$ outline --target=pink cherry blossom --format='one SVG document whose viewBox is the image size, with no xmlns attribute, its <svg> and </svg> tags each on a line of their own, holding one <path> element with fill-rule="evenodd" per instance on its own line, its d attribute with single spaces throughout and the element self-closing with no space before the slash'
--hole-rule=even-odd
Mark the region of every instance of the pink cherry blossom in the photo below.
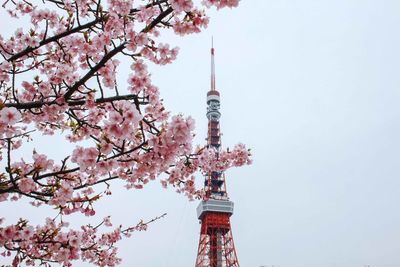
<svg viewBox="0 0 400 267">
<path fill-rule="evenodd" d="M 19 182 L 18 186 L 21 191 L 21 192 L 28 193 L 32 192 L 33 191 L 36 189 L 36 185 L 35 183 L 32 179 L 28 178 L 24 178 Z"/>
<path fill-rule="evenodd" d="M 171 5 L 176 12 L 189 11 L 192 9 L 193 5 L 193 4 L 192 0 L 171 0 Z"/>
<path fill-rule="evenodd" d="M 239 0 L 204 0 L 202 3 L 206 6 L 208 7 L 215 6 L 219 9 L 221 8 L 228 7 L 232 8 L 233 7 L 237 7 L 239 3 Z"/>
<path fill-rule="evenodd" d="M 12 125 L 19 121 L 21 119 L 21 115 L 19 111 L 15 108 L 13 107 L 9 107 L 11 108 L 4 108 L 0 110 L 0 121 L 3 123 L 10 125 Z"/>
</svg>

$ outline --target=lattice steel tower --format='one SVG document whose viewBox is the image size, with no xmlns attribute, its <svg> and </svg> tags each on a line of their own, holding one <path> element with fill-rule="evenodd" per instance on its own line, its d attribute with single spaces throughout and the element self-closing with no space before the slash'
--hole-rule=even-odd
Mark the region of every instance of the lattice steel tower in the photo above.
<svg viewBox="0 0 400 267">
<path fill-rule="evenodd" d="M 198 218 L 201 222 L 201 229 L 196 263 L 195 267 L 240 267 L 235 249 L 231 228 L 230 217 L 233 213 L 234 204 L 229 199 L 227 194 L 224 173 L 217 171 L 210 171 L 206 177 L 204 187 L 206 193 L 203 199 L 197 208 L 197 212 Z M 219 156 L 221 144 L 219 119 L 221 115 L 219 111 L 220 107 L 220 94 L 216 89 L 215 76 L 214 49 L 212 45 L 211 52 L 211 88 L 207 95 L 207 106 L 208 129 L 207 146 L 215 150 L 217 157 Z"/>
</svg>

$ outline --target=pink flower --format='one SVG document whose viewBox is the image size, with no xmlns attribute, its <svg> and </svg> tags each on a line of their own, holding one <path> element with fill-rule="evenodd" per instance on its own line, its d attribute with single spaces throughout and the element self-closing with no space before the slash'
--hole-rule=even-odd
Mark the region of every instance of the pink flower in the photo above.
<svg viewBox="0 0 400 267">
<path fill-rule="evenodd" d="M 106 155 L 107 155 L 112 152 L 113 148 L 113 145 L 110 143 L 106 142 L 102 142 L 100 148 L 101 153 L 105 154 Z"/>
<path fill-rule="evenodd" d="M 123 116 L 126 122 L 133 124 L 133 126 L 137 126 L 139 122 L 140 121 L 144 118 L 143 117 L 136 108 L 135 106 L 130 103 L 126 104 L 128 105 L 124 105 L 125 109 L 124 113 L 123 111 Z"/>
<path fill-rule="evenodd" d="M 164 44 L 160 43 L 158 47 L 158 51 L 160 55 L 161 58 L 165 58 L 168 56 L 170 49 L 169 51 L 169 46 L 168 44 Z"/>
<path fill-rule="evenodd" d="M 3 230 L 3 234 L 6 239 L 11 240 L 13 239 L 16 234 L 16 230 L 15 226 L 11 225 L 12 226 L 9 226 L 4 229 Z"/>
<path fill-rule="evenodd" d="M 61 262 L 67 261 L 69 257 L 70 254 L 70 250 L 67 248 L 60 248 L 62 249 L 58 250 L 57 256 L 56 256 L 58 261 Z"/>
<path fill-rule="evenodd" d="M 36 185 L 34 181 L 32 179 L 28 178 L 22 178 L 19 183 L 18 185 L 20 190 L 25 193 L 29 193 L 35 190 L 36 189 Z"/>
<path fill-rule="evenodd" d="M 34 165 L 36 169 L 41 170 L 46 170 L 50 168 L 54 165 L 54 161 L 52 160 L 48 160 L 46 155 L 42 154 L 39 154 L 35 152 L 34 154 L 33 152 Z"/>
<path fill-rule="evenodd" d="M 19 111 L 15 108 L 14 107 L 10 107 L 8 108 L 3 108 L 0 112 L 0 118 L 1 122 L 10 125 L 12 125 L 19 121 L 21 119 L 21 115 Z"/>
<path fill-rule="evenodd" d="M 80 166 L 81 170 L 85 170 L 89 167 L 94 166 L 96 163 L 99 152 L 96 148 L 84 148 L 77 146 L 74 150 L 71 159 L 72 162 L 76 163 Z"/>
<path fill-rule="evenodd" d="M 73 194 L 73 190 L 72 186 L 68 183 L 67 182 L 63 182 L 61 186 L 58 190 L 53 198 L 49 202 L 50 205 L 58 205 L 65 206 L 66 202 L 71 200 Z"/>
<path fill-rule="evenodd" d="M 22 231 L 22 236 L 23 234 L 22 238 L 28 240 L 26 239 L 30 239 L 34 234 L 34 228 L 32 226 L 29 226 L 25 227 Z"/>
<path fill-rule="evenodd" d="M 2 193 L 4 194 L 0 194 L 0 202 L 7 201 L 9 196 L 9 193 Z"/>
<path fill-rule="evenodd" d="M 137 60 L 139 61 L 135 62 L 131 65 L 131 69 L 135 71 L 138 76 L 141 77 L 147 75 L 147 67 L 143 62 L 143 60 Z"/>
<path fill-rule="evenodd" d="M 135 39 L 137 45 L 139 46 L 143 46 L 147 44 L 149 40 L 147 36 L 147 34 L 143 33 L 141 33 L 137 35 Z"/>
<path fill-rule="evenodd" d="M 186 120 L 184 120 L 182 116 L 174 116 L 173 118 L 172 116 L 172 121 L 169 129 L 172 135 L 174 140 L 179 144 L 185 144 L 190 142 L 193 136 L 191 132 L 194 128 L 194 120 L 190 117 Z"/>
<path fill-rule="evenodd" d="M 193 2 L 190 0 L 171 0 L 170 2 L 172 7 L 176 12 L 189 11 L 193 8 Z"/>
<path fill-rule="evenodd" d="M 75 234 L 69 237 L 69 243 L 72 247 L 79 248 L 82 240 L 81 239 L 80 235 L 76 234 Z"/>
<path fill-rule="evenodd" d="M 224 7 L 228 7 L 232 8 L 233 7 L 237 7 L 239 3 L 239 0 L 205 0 L 201 3 L 204 5 L 208 7 L 210 7 L 213 5 L 217 7 L 217 9 L 224 8 Z"/>
<path fill-rule="evenodd" d="M 111 221 L 110 220 L 110 216 L 108 216 L 104 218 L 104 224 L 109 227 L 113 226 L 112 225 Z"/>
</svg>

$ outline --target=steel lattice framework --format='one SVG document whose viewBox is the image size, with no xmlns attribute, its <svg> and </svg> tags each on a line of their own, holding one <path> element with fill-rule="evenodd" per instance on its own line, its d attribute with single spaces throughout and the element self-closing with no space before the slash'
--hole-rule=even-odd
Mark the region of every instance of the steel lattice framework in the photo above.
<svg viewBox="0 0 400 267">
<path fill-rule="evenodd" d="M 230 217 L 233 213 L 233 203 L 229 199 L 227 193 L 224 173 L 217 171 L 212 171 L 207 174 L 204 185 L 206 194 L 197 209 L 198 217 L 201 222 L 201 227 L 199 243 L 196 263 L 195 267 L 240 267 L 235 249 L 231 228 Z M 220 107 L 220 94 L 216 89 L 215 76 L 214 49 L 212 45 L 211 52 L 211 89 L 207 94 L 207 108 L 208 128 L 207 147 L 215 150 L 217 157 L 219 156 L 220 148 L 221 144 L 219 119 L 221 115 L 219 111 Z"/>
</svg>

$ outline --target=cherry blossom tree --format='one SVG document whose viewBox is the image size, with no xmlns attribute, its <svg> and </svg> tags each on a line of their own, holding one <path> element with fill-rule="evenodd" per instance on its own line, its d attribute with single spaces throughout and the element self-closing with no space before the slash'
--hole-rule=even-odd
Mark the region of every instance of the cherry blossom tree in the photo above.
<svg viewBox="0 0 400 267">
<path fill-rule="evenodd" d="M 162 33 L 171 31 L 178 35 L 197 33 L 207 26 L 209 19 L 205 12 L 214 5 L 217 9 L 238 6 L 238 0 L 207 0 L 197 4 L 190 0 L 107 0 L 60 0 L 24 1 L 5 0 L 2 6 L 8 13 L 11 21 L 28 20 L 10 36 L 0 36 L 0 52 L 2 59 L 0 66 L 0 156 L 2 169 L 0 173 L 0 203 L 28 199 L 35 208 L 46 205 L 54 208 L 55 216 L 44 219 L 42 225 L 31 225 L 25 218 L 15 222 L 6 222 L 6 218 L 0 218 L 0 262 L 8 261 L 11 266 L 50 266 L 54 262 L 70 267 L 75 260 L 87 261 L 99 266 L 114 266 L 122 261 L 117 255 L 116 242 L 124 236 L 128 237 L 135 231 L 147 230 L 147 225 L 160 217 L 131 226 L 103 229 L 112 226 L 110 218 L 98 219 L 94 225 L 82 225 L 79 230 L 70 228 L 64 218 L 69 214 L 80 213 L 94 217 L 96 202 L 107 197 L 111 192 L 110 184 L 115 180 L 124 180 L 127 189 L 140 189 L 152 180 L 159 180 L 164 187 L 170 187 L 192 199 L 202 197 L 202 191 L 195 188 L 195 173 L 216 170 L 223 171 L 233 166 L 239 166 L 250 163 L 250 153 L 241 143 L 229 151 L 215 152 L 208 148 L 192 146 L 194 123 L 192 118 L 181 115 L 171 115 L 163 106 L 158 88 L 152 83 L 148 67 L 149 62 L 161 65 L 170 64 L 177 56 L 179 49 L 159 41 Z M 62 136 L 71 147 L 60 162 L 40 152 L 40 144 L 20 160 L 13 157 L 17 150 L 23 149 L 27 142 L 35 142 L 37 135 Z M 131 70 L 125 88 L 120 87 L 116 76 L 121 60 L 129 62 Z"/>
</svg>

